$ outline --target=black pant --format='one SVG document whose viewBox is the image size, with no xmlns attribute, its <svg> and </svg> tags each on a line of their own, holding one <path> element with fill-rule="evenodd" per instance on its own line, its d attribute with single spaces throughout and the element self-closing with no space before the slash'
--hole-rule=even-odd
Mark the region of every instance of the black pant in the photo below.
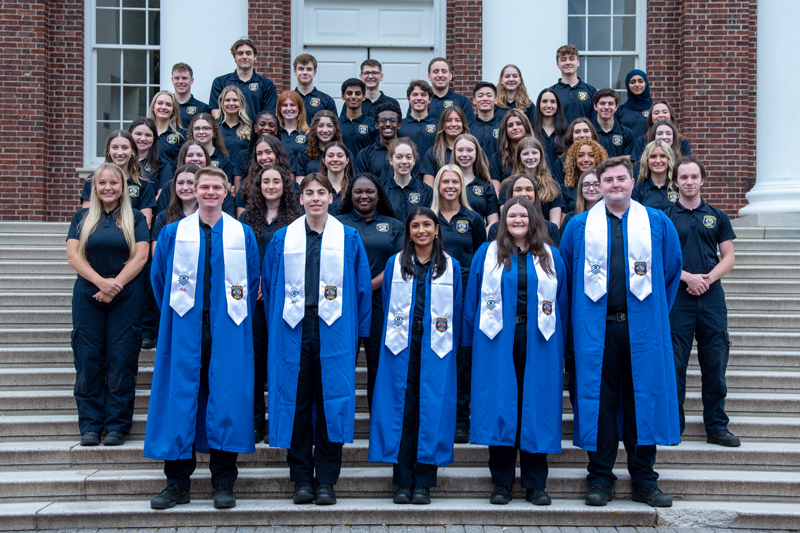
<svg viewBox="0 0 800 533">
<path fill-rule="evenodd" d="M 437 486 L 437 466 L 417 462 L 418 452 L 418 440 L 420 417 L 420 382 L 421 360 L 421 337 L 423 330 L 422 321 L 414 320 L 410 343 L 408 368 L 401 437 L 398 455 L 398 461 L 393 467 L 393 484 L 400 487 L 416 486 L 430 488 Z"/>
<path fill-rule="evenodd" d="M 336 484 L 341 470 L 342 460 L 342 443 L 329 442 L 325 416 L 320 356 L 319 318 L 307 316 L 303 319 L 300 362 L 291 448 L 287 453 L 287 460 L 290 470 L 290 479 L 294 482 L 313 482 L 316 472 L 316 482 L 322 484 Z M 312 424 L 312 408 L 316 404 L 316 428 Z M 315 450 L 312 457 L 312 445 Z"/>
<path fill-rule="evenodd" d="M 493 484 L 502 486 L 511 487 L 514 483 L 517 451 L 520 447 L 523 397 L 525 369 L 527 356 L 527 342 L 526 323 L 516 324 L 513 351 L 513 359 L 518 391 L 517 422 L 515 446 L 489 446 L 489 467 L 491 472 Z M 545 489 L 548 471 L 547 455 L 542 453 L 530 453 L 520 450 L 520 458 L 521 480 L 522 486 L 527 489 Z"/>
<path fill-rule="evenodd" d="M 138 277 L 126 285 L 120 293 L 109 303 L 102 303 L 93 298 L 99 290 L 96 286 L 82 278 L 76 280 L 73 291 L 72 308 L 73 328 L 71 338 L 76 376 L 74 391 L 79 417 L 79 427 L 81 434 L 91 431 L 113 431 L 130 432 L 134 408 L 135 392 L 135 378 L 141 346 L 141 331 L 139 325 L 142 306 L 141 281 Z"/>
<path fill-rule="evenodd" d="M 233 485 L 238 477 L 238 470 L 236 464 L 238 453 L 211 449 L 209 466 L 212 476 L 212 486 L 216 487 L 221 484 Z M 191 459 L 165 460 L 164 471 L 167 478 L 167 483 L 176 485 L 187 490 L 191 490 L 191 484 L 190 477 L 196 467 L 196 459 L 193 446 Z M 204 312 L 202 329 L 201 346 L 201 366 L 200 383 L 198 393 L 198 401 L 207 401 L 209 392 L 208 372 L 210 363 L 212 341 L 210 327 L 210 320 Z M 198 406 L 198 413 L 206 413 L 205 407 Z"/>
<path fill-rule="evenodd" d="M 370 336 L 365 338 L 360 338 L 360 342 L 363 343 L 366 357 L 368 378 L 367 390 L 368 404 L 370 412 L 371 412 L 373 394 L 378 367 L 381 345 L 383 322 L 383 310 L 382 301 L 380 290 L 373 292 L 372 309 L 372 314 L 370 330 Z M 374 297 L 377 292 L 378 298 Z"/>
<path fill-rule="evenodd" d="M 141 324 L 142 338 L 157 339 L 158 324 L 160 317 L 159 309 L 156 303 L 150 280 L 151 261 L 149 258 L 140 275 L 142 279 L 142 285 L 144 296 L 144 302 L 142 312 Z"/>
<path fill-rule="evenodd" d="M 457 402 L 456 423 L 457 427 L 469 431 L 470 423 L 471 376 L 472 358 L 472 346 L 461 346 L 457 349 Z"/>
<path fill-rule="evenodd" d="M 267 356 L 268 350 L 267 327 L 263 301 L 259 300 L 257 303 L 252 322 L 254 357 L 254 429 L 259 432 L 265 432 L 266 428 L 266 407 L 264 393 L 264 384 L 267 374 Z"/>
<path fill-rule="evenodd" d="M 699 365 L 701 369 L 702 395 L 704 425 L 708 434 L 713 434 L 727 429 L 729 419 L 724 410 L 727 391 L 725 374 L 728 361 L 730 344 L 727 329 L 727 311 L 723 289 L 718 283 L 700 296 L 693 296 L 683 289 L 679 290 L 670 314 L 670 321 L 676 371 L 681 435 L 685 428 L 684 404 L 686 389 L 686 374 L 694 336 L 697 340 Z"/>
<path fill-rule="evenodd" d="M 612 487 L 616 478 L 612 471 L 618 453 L 619 434 L 617 415 L 620 399 L 623 407 L 623 441 L 627 456 L 627 464 L 634 489 L 657 483 L 658 475 L 653 469 L 656 457 L 656 449 L 655 445 L 637 446 L 637 432 L 628 322 L 607 321 L 606 325 L 605 344 L 602 367 L 597 439 L 597 452 L 588 452 L 589 461 L 587 481 L 589 485 L 600 484 Z"/>
</svg>

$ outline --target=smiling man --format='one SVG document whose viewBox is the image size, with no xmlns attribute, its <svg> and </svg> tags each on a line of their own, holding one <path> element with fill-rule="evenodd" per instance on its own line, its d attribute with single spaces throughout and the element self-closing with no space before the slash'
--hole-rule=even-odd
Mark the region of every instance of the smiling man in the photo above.
<svg viewBox="0 0 800 533">
<path fill-rule="evenodd" d="M 314 79 L 317 74 L 317 61 L 315 57 L 309 54 L 300 54 L 295 59 L 293 63 L 293 73 L 297 79 L 297 84 L 294 90 L 302 97 L 306 113 L 307 123 L 310 124 L 315 114 L 324 109 L 337 113 L 336 105 L 332 97 L 315 88 L 314 83 Z"/>
<path fill-rule="evenodd" d="M 618 108 L 619 97 L 615 89 L 603 88 L 596 92 L 593 97 L 593 106 L 595 113 L 593 124 L 597 132 L 600 144 L 604 147 L 610 157 L 623 156 L 630 157 L 634 142 L 633 132 L 615 119 L 615 114 Z"/>
<path fill-rule="evenodd" d="M 371 173 L 377 176 L 384 182 L 392 178 L 393 171 L 388 158 L 388 148 L 390 144 L 398 135 L 402 117 L 400 107 L 387 103 L 376 107 L 375 114 L 374 126 L 378 132 L 378 138 L 370 145 L 359 153 L 354 168 L 354 174 Z M 419 173 L 420 161 L 417 161 L 411 173 L 416 177 Z"/>
<path fill-rule="evenodd" d="M 247 113 L 252 121 L 257 114 L 263 111 L 269 111 L 274 112 L 277 104 L 277 93 L 274 83 L 269 79 L 256 74 L 254 67 L 256 61 L 257 51 L 255 43 L 250 38 L 243 38 L 236 41 L 231 48 L 231 53 L 236 63 L 236 70 L 229 74 L 217 77 L 213 82 L 209 98 L 208 110 L 213 114 L 214 118 L 218 118 L 220 114 L 218 107 L 218 99 L 222 90 L 229 85 L 237 86 L 243 93 L 247 102 Z"/>
<path fill-rule="evenodd" d="M 467 124 L 471 123 L 474 119 L 474 111 L 470 99 L 465 96 L 453 92 L 450 86 L 453 76 L 452 69 L 448 60 L 442 57 L 438 57 L 431 60 L 428 67 L 428 79 L 432 85 L 433 93 L 429 110 L 430 116 L 437 121 L 444 110 L 449 107 L 456 106 L 462 108 L 467 120 Z"/>
<path fill-rule="evenodd" d="M 563 106 L 568 125 L 576 119 L 582 117 L 590 118 L 593 110 L 592 105 L 596 89 L 579 78 L 577 74 L 580 65 L 579 50 L 573 45 L 565 45 L 558 48 L 556 56 L 558 69 L 561 73 L 561 78 L 549 89 L 557 94 Z"/>
<path fill-rule="evenodd" d="M 192 118 L 198 114 L 209 111 L 207 104 L 196 99 L 192 94 L 191 89 L 194 82 L 192 67 L 185 63 L 178 63 L 173 66 L 171 81 L 173 85 L 176 98 L 180 106 L 180 111 L 182 124 L 188 127 Z"/>
<path fill-rule="evenodd" d="M 363 110 L 362 105 L 365 97 L 366 87 L 363 81 L 355 78 L 351 78 L 342 82 L 342 99 L 345 104 L 343 111 L 339 118 L 343 143 L 348 147 L 351 161 L 355 161 L 361 150 L 367 147 L 372 143 L 374 134 L 374 122 Z"/>
</svg>

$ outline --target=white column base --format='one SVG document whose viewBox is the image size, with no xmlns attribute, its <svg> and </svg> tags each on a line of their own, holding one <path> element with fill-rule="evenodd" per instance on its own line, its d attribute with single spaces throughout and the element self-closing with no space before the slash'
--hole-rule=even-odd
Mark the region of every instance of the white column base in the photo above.
<svg viewBox="0 0 800 533">
<path fill-rule="evenodd" d="M 755 216 L 754 220 L 761 221 L 755 226 L 784 226 L 788 225 L 800 226 L 800 180 L 793 178 L 782 178 L 784 179 L 758 180 L 752 190 L 745 195 L 749 204 L 740 209 L 738 213 L 740 217 L 746 217 Z"/>
</svg>

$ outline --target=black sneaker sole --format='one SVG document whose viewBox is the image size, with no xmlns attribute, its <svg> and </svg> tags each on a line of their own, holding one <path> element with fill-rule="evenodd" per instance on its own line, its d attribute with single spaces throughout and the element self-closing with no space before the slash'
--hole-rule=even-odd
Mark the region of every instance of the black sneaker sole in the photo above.
<svg viewBox="0 0 800 533">
<path fill-rule="evenodd" d="M 294 496 L 293 499 L 293 503 L 298 505 L 303 504 L 309 504 L 313 502 L 314 502 L 314 496 L 312 493 L 311 495 L 301 496 L 303 497 Z"/>
<path fill-rule="evenodd" d="M 214 504 L 214 508 L 219 509 L 234 508 L 236 507 L 236 503 L 235 501 L 231 502 L 219 502 L 215 501 Z"/>
<path fill-rule="evenodd" d="M 166 509 L 174 508 L 176 504 L 181 505 L 190 503 L 190 496 L 188 495 L 178 499 L 174 503 L 168 504 L 159 504 L 151 502 L 151 509 L 161 510 Z"/>
<path fill-rule="evenodd" d="M 652 507 L 657 508 L 661 508 L 672 507 L 672 500 L 661 502 L 649 502 L 646 497 L 633 493 L 632 496 L 632 501 L 646 504 Z"/>
<path fill-rule="evenodd" d="M 503 498 L 497 498 L 493 497 L 489 500 L 491 504 L 500 505 L 505 505 L 512 501 L 512 498 L 507 498 L 509 499 Z"/>
<path fill-rule="evenodd" d="M 333 505 L 337 503 L 337 501 L 335 497 L 317 497 L 314 501 L 315 505 L 325 506 L 328 505 Z"/>
</svg>

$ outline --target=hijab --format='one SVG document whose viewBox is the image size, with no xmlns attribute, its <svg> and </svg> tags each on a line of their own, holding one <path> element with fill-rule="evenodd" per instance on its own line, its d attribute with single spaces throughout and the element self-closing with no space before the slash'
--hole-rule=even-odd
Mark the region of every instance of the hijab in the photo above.
<svg viewBox="0 0 800 533">
<path fill-rule="evenodd" d="M 634 69 L 627 74 L 625 81 L 625 85 L 627 92 L 627 101 L 620 107 L 625 107 L 634 111 L 641 111 L 650 109 L 653 103 L 650 94 L 650 87 L 648 77 L 642 70 Z M 645 89 L 643 93 L 637 96 L 631 91 L 629 86 L 631 78 L 636 75 L 641 76 L 645 81 Z"/>
</svg>

